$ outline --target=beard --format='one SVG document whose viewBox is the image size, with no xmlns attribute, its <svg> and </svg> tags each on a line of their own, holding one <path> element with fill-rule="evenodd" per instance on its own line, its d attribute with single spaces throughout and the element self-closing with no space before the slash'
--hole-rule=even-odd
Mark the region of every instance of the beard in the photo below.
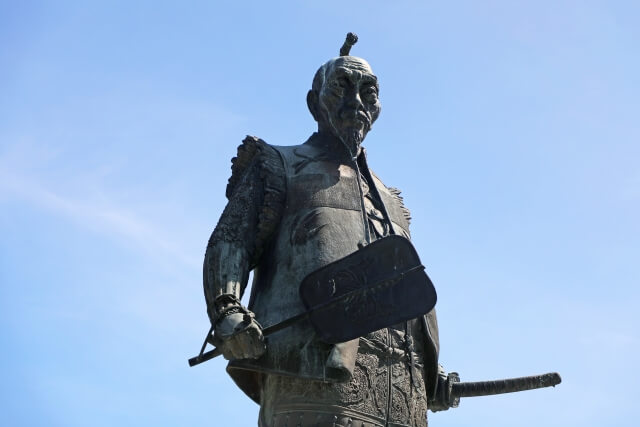
<svg viewBox="0 0 640 427">
<path fill-rule="evenodd" d="M 348 150 L 352 157 L 358 156 L 360 150 L 360 146 L 369 131 L 372 121 L 370 115 L 361 111 L 349 111 L 344 114 L 332 114 L 333 109 L 329 109 L 325 104 L 320 104 L 325 114 L 325 123 L 329 124 L 334 136 L 338 138 Z"/>
<path fill-rule="evenodd" d="M 332 117 L 329 117 L 329 122 L 334 131 L 334 135 L 339 138 L 344 145 L 349 151 L 352 157 L 359 155 L 360 147 L 368 132 L 369 127 L 366 119 L 362 120 L 355 119 L 347 120 L 346 121 L 338 119 L 335 122 Z"/>
<path fill-rule="evenodd" d="M 353 127 L 349 127 L 342 130 L 338 135 L 340 139 L 346 146 L 352 155 L 355 156 L 359 152 L 360 146 L 363 141 L 365 136 L 365 132 L 363 127 L 359 128 Z"/>
</svg>

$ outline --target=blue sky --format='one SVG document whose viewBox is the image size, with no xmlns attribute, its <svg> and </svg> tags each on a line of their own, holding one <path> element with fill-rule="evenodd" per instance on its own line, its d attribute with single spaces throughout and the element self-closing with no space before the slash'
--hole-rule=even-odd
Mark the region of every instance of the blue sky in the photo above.
<svg viewBox="0 0 640 427">
<path fill-rule="evenodd" d="M 462 400 L 460 408 L 429 416 L 432 426 L 633 426 L 638 385 L 640 244 L 640 8 L 637 2 L 585 1 L 320 2 L 0 2 L 0 374 L 0 424 L 9 426 L 216 425 L 255 425 L 258 407 L 238 391 L 225 373 L 222 359 L 189 369 L 185 360 L 195 354 L 208 327 L 201 282 L 201 266 L 206 242 L 225 204 L 224 190 L 237 144 L 249 133 L 281 146 L 303 142 L 315 128 L 304 101 L 316 68 L 337 53 L 347 31 L 356 32 L 361 39 L 351 53 L 368 59 L 380 80 L 383 111 L 366 141 L 371 166 L 388 185 L 400 187 L 413 217 L 412 238 L 437 289 L 443 365 L 471 381 L 558 371 L 564 379 L 560 387 L 511 395 Z"/>
</svg>

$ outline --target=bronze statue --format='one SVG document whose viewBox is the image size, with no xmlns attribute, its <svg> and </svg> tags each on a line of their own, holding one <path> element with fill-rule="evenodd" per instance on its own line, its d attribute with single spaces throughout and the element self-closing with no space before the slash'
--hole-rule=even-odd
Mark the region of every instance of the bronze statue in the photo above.
<svg viewBox="0 0 640 427">
<path fill-rule="evenodd" d="M 342 300 L 328 302 L 362 323 L 365 310 L 377 319 L 386 316 L 375 330 L 354 328 L 344 323 L 347 340 L 340 342 L 323 337 L 308 315 L 309 307 L 303 296 L 319 292 L 334 298 L 340 287 L 357 280 L 352 277 L 339 277 L 343 270 L 322 283 L 314 277 L 340 262 L 354 262 L 364 271 L 383 270 L 387 253 L 378 252 L 380 261 L 365 262 L 359 257 L 367 251 L 405 254 L 398 248 L 410 239 L 410 215 L 397 189 L 386 186 L 369 168 L 362 143 L 381 111 L 378 81 L 367 61 L 348 54 L 357 37 L 350 32 L 339 56 L 326 62 L 316 73 L 306 103 L 319 128 L 304 144 L 293 146 L 273 146 L 256 137 L 246 137 L 232 162 L 232 173 L 226 192 L 228 203 L 208 243 L 204 265 L 204 289 L 211 328 L 199 356 L 190 361 L 193 365 L 221 353 L 230 361 L 227 370 L 238 386 L 261 406 L 259 425 L 266 427 L 295 426 L 427 426 L 427 409 L 434 411 L 456 406 L 460 396 L 498 393 L 549 385 L 557 378 L 518 379 L 515 383 L 460 383 L 456 373 L 447 375 L 438 363 L 438 330 L 432 288 L 416 257 L 410 263 L 404 254 L 390 262 L 391 276 L 366 284 L 364 289 L 347 289 Z M 383 292 L 403 302 L 398 283 L 405 284 L 403 295 L 413 287 L 422 289 L 418 302 L 404 297 L 404 306 L 386 307 L 379 297 Z M 251 270 L 254 276 L 248 309 L 240 304 Z M 207 342 L 216 345 L 216 351 L 203 353 Z M 300 287 L 305 280 L 311 283 L 308 293 Z M 398 273 L 398 265 L 409 262 L 405 271 Z M 331 323 L 331 314 L 319 322 Z"/>
</svg>

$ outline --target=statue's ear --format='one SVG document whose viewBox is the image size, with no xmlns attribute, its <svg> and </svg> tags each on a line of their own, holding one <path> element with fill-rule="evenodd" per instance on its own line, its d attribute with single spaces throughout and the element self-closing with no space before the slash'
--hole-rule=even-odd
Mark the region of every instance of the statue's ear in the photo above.
<svg viewBox="0 0 640 427">
<path fill-rule="evenodd" d="M 319 99 L 317 91 L 309 90 L 307 96 L 307 105 L 310 112 L 316 121 L 318 123 L 320 118 L 319 113 Z"/>
</svg>

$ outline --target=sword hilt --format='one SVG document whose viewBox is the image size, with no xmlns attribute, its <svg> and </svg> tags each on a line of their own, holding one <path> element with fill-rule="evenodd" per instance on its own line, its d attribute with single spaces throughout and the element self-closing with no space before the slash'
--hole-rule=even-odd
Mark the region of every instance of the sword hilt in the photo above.
<svg viewBox="0 0 640 427">
<path fill-rule="evenodd" d="M 204 352 L 188 360 L 189 366 L 192 367 L 216 357 L 222 354 L 222 351 L 218 348 L 217 347 L 207 352 Z"/>
</svg>

